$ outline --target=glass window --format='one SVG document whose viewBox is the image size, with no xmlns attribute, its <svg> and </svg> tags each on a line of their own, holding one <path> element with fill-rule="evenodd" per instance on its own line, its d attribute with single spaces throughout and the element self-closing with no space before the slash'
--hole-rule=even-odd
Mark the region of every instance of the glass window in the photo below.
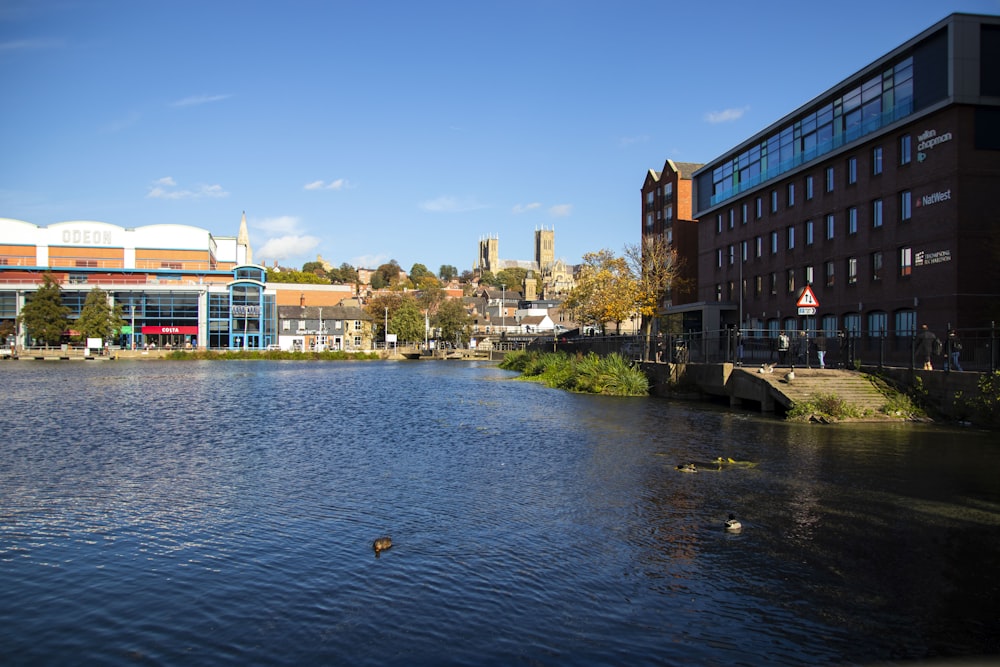
<svg viewBox="0 0 1000 667">
<path fill-rule="evenodd" d="M 883 312 L 875 311 L 868 314 L 868 332 L 871 337 L 880 338 L 886 336 L 887 326 L 887 314 Z"/>
<path fill-rule="evenodd" d="M 757 236 L 755 239 L 755 258 L 761 258 L 763 253 L 762 250 L 762 236 Z"/>
<path fill-rule="evenodd" d="M 717 215 L 717 234 L 721 234 L 723 230 L 723 220 L 722 215 L 721 213 Z"/>
<path fill-rule="evenodd" d="M 723 265 L 723 249 L 718 247 L 717 252 L 717 268 L 721 268 Z"/>
<path fill-rule="evenodd" d="M 812 220 L 808 220 L 805 224 L 805 241 L 806 245 L 812 245 L 814 242 L 814 224 Z"/>
<path fill-rule="evenodd" d="M 832 192 L 834 189 L 834 168 L 831 166 L 826 169 L 826 192 Z"/>
<path fill-rule="evenodd" d="M 872 281 L 879 281 L 882 279 L 883 267 L 883 253 L 880 251 L 876 251 L 872 253 L 871 259 Z"/>
<path fill-rule="evenodd" d="M 899 249 L 899 275 L 902 277 L 907 277 L 911 275 L 913 266 L 912 261 L 912 248 L 908 247 L 904 247 Z"/>
<path fill-rule="evenodd" d="M 895 336 L 911 338 L 916 335 L 917 328 L 916 325 L 916 312 L 912 310 L 900 310 L 895 315 Z"/>
<path fill-rule="evenodd" d="M 787 269 L 786 274 L 786 292 L 791 293 L 795 291 L 795 269 Z"/>
<path fill-rule="evenodd" d="M 778 276 L 776 272 L 770 272 L 770 295 L 776 295 L 777 293 Z"/>
<path fill-rule="evenodd" d="M 858 267 L 857 258 L 853 257 L 849 257 L 847 260 L 847 285 L 854 285 L 857 283 L 858 273 Z"/>
<path fill-rule="evenodd" d="M 850 157 L 847 162 L 847 180 L 848 184 L 855 184 L 857 181 L 857 157 Z"/>
<path fill-rule="evenodd" d="M 872 149 L 872 175 L 878 175 L 883 173 L 883 148 L 879 146 Z"/>
<path fill-rule="evenodd" d="M 762 217 L 762 198 L 757 196 L 755 203 L 755 215 L 758 220 Z"/>
<path fill-rule="evenodd" d="M 777 191 L 771 191 L 770 197 L 771 199 L 771 212 L 773 213 L 777 212 L 778 208 L 778 196 Z"/>
<path fill-rule="evenodd" d="M 826 261 L 825 264 L 825 271 L 826 287 L 833 287 L 835 278 L 835 266 L 833 261 Z"/>
<path fill-rule="evenodd" d="M 814 195 L 814 180 L 812 175 L 808 175 L 805 179 L 806 192 L 805 195 L 807 200 L 812 200 Z"/>
<path fill-rule="evenodd" d="M 795 184 L 790 182 L 787 186 L 787 206 L 790 207 L 794 206 L 795 200 Z"/>
<path fill-rule="evenodd" d="M 814 281 L 814 268 L 811 264 L 804 267 L 804 284 L 811 285 Z"/>
<path fill-rule="evenodd" d="M 835 218 L 834 214 L 828 214 L 826 217 L 826 240 L 832 240 L 835 235 Z"/>
<path fill-rule="evenodd" d="M 911 191 L 904 191 L 900 193 L 900 221 L 906 221 L 910 220 L 912 216 L 911 199 Z"/>
<path fill-rule="evenodd" d="M 912 155 L 911 138 L 909 134 L 905 134 L 900 137 L 899 142 L 899 164 L 902 165 L 909 164 L 912 159 Z"/>
<path fill-rule="evenodd" d="M 778 251 L 778 231 L 771 231 L 771 254 L 776 254 Z"/>
<path fill-rule="evenodd" d="M 878 228 L 883 226 L 883 203 L 881 199 L 875 199 L 872 204 L 872 221 L 873 227 Z"/>
<path fill-rule="evenodd" d="M 731 243 L 728 248 L 728 262 L 731 267 L 735 261 L 735 246 Z"/>
<path fill-rule="evenodd" d="M 847 214 L 848 220 L 848 234 L 853 235 L 857 234 L 858 228 L 858 219 L 857 208 L 852 206 L 848 208 Z"/>
<path fill-rule="evenodd" d="M 786 228 L 786 232 L 787 250 L 793 250 L 795 246 L 795 230 L 794 226 L 789 226 Z"/>
<path fill-rule="evenodd" d="M 763 277 L 759 274 L 754 277 L 754 292 L 755 296 L 759 296 L 762 294 L 763 286 Z"/>
<path fill-rule="evenodd" d="M 748 220 L 749 212 L 749 203 L 743 203 L 741 209 L 741 224 L 747 224 Z"/>
<path fill-rule="evenodd" d="M 728 225 L 729 229 L 734 229 L 735 223 L 735 212 L 731 207 L 728 212 Z"/>
</svg>

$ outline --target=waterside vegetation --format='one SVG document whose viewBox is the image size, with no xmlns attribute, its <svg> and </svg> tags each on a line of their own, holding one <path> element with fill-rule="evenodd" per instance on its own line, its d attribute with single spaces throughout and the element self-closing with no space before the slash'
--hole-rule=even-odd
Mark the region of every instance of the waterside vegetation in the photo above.
<svg viewBox="0 0 1000 667">
<path fill-rule="evenodd" d="M 649 394 L 649 381 L 644 372 L 632 362 L 618 354 L 600 356 L 594 353 L 572 355 L 561 352 L 517 351 L 508 354 L 500 364 L 501 368 L 520 372 L 523 379 L 541 382 L 550 387 L 576 392 L 616 396 L 645 396 Z"/>
</svg>

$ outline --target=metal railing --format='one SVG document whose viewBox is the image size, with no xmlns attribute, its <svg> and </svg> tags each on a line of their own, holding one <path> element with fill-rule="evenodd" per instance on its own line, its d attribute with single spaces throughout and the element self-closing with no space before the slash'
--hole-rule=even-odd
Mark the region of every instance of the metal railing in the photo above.
<svg viewBox="0 0 1000 667">
<path fill-rule="evenodd" d="M 841 335 L 828 336 L 817 330 L 789 332 L 788 350 L 779 349 L 778 337 L 766 332 L 730 329 L 665 335 L 651 338 L 642 335 L 626 336 L 585 336 L 554 342 L 551 348 L 573 353 L 620 354 L 632 360 L 666 363 L 731 363 L 747 366 L 770 364 L 787 367 L 819 368 L 819 350 L 825 346 L 824 364 L 826 368 L 856 369 L 865 366 L 923 369 L 924 361 L 915 336 L 846 331 Z M 954 337 L 947 336 L 945 331 L 936 334 L 941 347 L 931 352 L 933 370 L 991 372 L 1000 368 L 1000 329 L 994 327 L 959 329 Z"/>
</svg>

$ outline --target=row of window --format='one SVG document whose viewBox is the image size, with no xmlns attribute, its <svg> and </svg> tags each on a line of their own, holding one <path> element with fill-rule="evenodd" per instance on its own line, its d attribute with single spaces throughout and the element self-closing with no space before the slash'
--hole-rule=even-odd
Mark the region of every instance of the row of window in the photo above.
<svg viewBox="0 0 1000 667">
<path fill-rule="evenodd" d="M 797 242 L 796 225 L 786 226 L 783 234 L 778 230 L 772 230 L 769 235 L 769 254 L 777 254 L 782 247 L 786 250 L 794 250 Z M 913 200 L 911 191 L 904 191 L 898 194 L 898 218 L 901 223 L 912 219 Z M 844 217 L 844 231 L 849 237 L 858 234 L 860 223 L 859 207 L 853 206 L 846 209 Z M 879 198 L 872 201 L 869 208 L 871 228 L 878 229 L 884 225 L 884 202 Z M 834 240 L 837 233 L 837 217 L 833 212 L 825 216 L 822 229 L 823 237 L 826 241 Z M 807 220 L 803 225 L 802 241 L 807 247 L 816 243 L 816 224 L 814 220 Z M 759 259 L 764 255 L 764 236 L 758 235 L 752 240 L 754 258 Z M 743 262 L 748 259 L 748 246 L 751 241 L 740 241 Z M 724 248 L 717 248 L 717 268 L 723 268 Z M 729 265 L 734 264 L 735 245 L 731 243 L 728 247 Z"/>
<path fill-rule="evenodd" d="M 712 204 L 718 203 L 778 176 L 912 113 L 913 100 L 913 57 L 906 57 L 839 96 L 796 119 L 770 136 L 721 163 L 712 171 Z"/>
<path fill-rule="evenodd" d="M 743 226 L 752 220 L 760 220 L 764 214 L 764 198 L 759 196 L 752 202 L 745 202 L 738 208 L 730 208 L 725 213 L 721 212 L 716 215 L 716 233 L 721 234 L 725 228 L 735 229 L 737 218 Z M 911 204 L 912 195 L 908 190 L 900 194 L 900 215 L 902 220 L 909 219 L 912 213 Z M 848 157 L 846 173 L 848 184 L 857 183 L 857 157 Z M 882 174 L 882 147 L 873 147 L 872 165 L 874 174 Z M 794 207 L 796 199 L 796 183 L 787 183 L 785 190 L 786 209 Z M 805 200 L 811 200 L 815 197 L 814 177 L 808 174 L 804 180 Z M 829 165 L 826 169 L 825 184 L 826 192 L 832 192 L 835 186 L 835 168 Z M 910 162 L 910 152 L 911 138 L 909 134 L 900 138 L 901 156 L 906 156 L 906 162 Z M 777 213 L 779 209 L 779 190 L 771 190 L 769 197 L 770 213 Z M 875 226 L 881 226 L 881 198 L 877 202 L 878 208 Z M 651 221 L 647 217 L 647 225 L 652 226 Z M 907 146 L 904 153 L 903 145 Z"/>
<path fill-rule="evenodd" d="M 880 338 L 892 335 L 901 338 L 911 338 L 917 334 L 917 312 L 911 309 L 901 309 L 892 313 L 893 328 L 889 327 L 890 314 L 883 311 L 872 311 L 863 316 L 858 312 L 846 313 L 841 317 L 833 314 L 823 315 L 820 319 L 818 328 L 815 317 L 796 318 L 790 317 L 780 320 L 775 318 L 764 321 L 758 318 L 751 318 L 750 327 L 745 334 L 748 338 L 777 338 L 780 331 L 792 332 L 803 330 L 813 333 L 820 332 L 828 338 L 835 338 L 840 331 L 854 337 L 864 334 L 870 337 Z M 863 320 L 866 326 L 862 331 Z"/>
<path fill-rule="evenodd" d="M 760 274 L 743 278 L 743 297 L 748 296 L 748 289 L 752 283 L 754 297 L 759 297 L 765 294 L 777 295 L 782 288 L 782 278 L 785 293 L 795 293 L 797 286 L 797 274 L 801 271 L 802 286 L 817 284 L 814 265 L 807 265 L 798 269 L 794 268 L 786 269 L 783 276 L 778 272 L 772 272 L 768 275 Z M 860 277 L 859 270 L 861 260 L 857 257 L 849 257 L 841 261 L 829 260 L 823 263 L 822 284 L 831 289 L 837 285 L 839 274 L 848 286 L 857 285 Z M 877 283 L 885 279 L 885 260 L 883 251 L 874 251 L 868 255 L 869 280 L 873 283 Z M 906 278 L 913 274 L 913 253 L 911 247 L 898 248 L 896 276 Z M 729 280 L 725 295 L 722 283 L 716 283 L 716 301 L 734 300 L 735 283 Z M 842 274 L 837 270 L 840 264 Z"/>
</svg>

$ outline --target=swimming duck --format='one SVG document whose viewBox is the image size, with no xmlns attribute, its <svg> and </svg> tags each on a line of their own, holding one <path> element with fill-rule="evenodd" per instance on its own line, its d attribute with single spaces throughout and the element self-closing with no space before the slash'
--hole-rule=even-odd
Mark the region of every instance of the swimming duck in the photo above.
<svg viewBox="0 0 1000 667">
<path fill-rule="evenodd" d="M 728 519 L 725 523 L 725 529 L 730 532 L 740 532 L 742 528 L 741 521 L 737 520 L 734 514 L 730 513 Z"/>
<path fill-rule="evenodd" d="M 692 473 L 696 473 L 697 469 L 694 463 L 689 463 L 683 464 L 676 466 L 677 471 Z"/>
<path fill-rule="evenodd" d="M 373 549 L 375 553 L 376 557 L 379 557 L 381 551 L 387 550 L 392 547 L 392 541 L 390 536 L 384 536 L 376 539 L 373 543 Z"/>
</svg>

